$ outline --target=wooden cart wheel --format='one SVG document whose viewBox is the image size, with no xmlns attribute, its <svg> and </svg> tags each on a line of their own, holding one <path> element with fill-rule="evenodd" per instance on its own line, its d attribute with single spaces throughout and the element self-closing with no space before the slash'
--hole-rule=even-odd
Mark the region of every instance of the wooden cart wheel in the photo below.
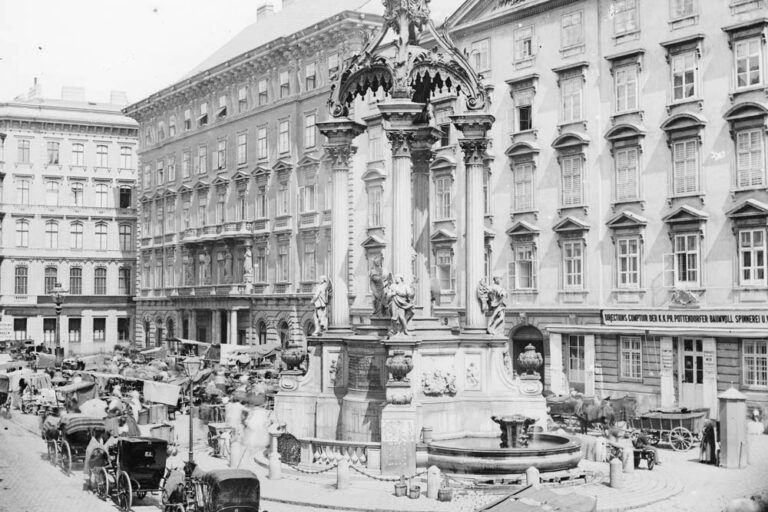
<svg viewBox="0 0 768 512">
<path fill-rule="evenodd" d="M 132 502 L 132 494 L 133 496 L 132 488 L 129 476 L 125 471 L 121 471 L 118 476 L 116 489 L 117 491 L 118 505 L 124 512 L 128 512 L 131 510 Z"/>
<path fill-rule="evenodd" d="M 669 434 L 670 444 L 675 451 L 685 451 L 690 449 L 693 444 L 693 437 L 690 431 L 684 427 L 678 426 L 673 429 Z"/>
<path fill-rule="evenodd" d="M 649 457 L 647 460 L 647 466 L 649 471 L 654 469 L 655 463 L 655 457 Z"/>
<path fill-rule="evenodd" d="M 52 464 L 57 464 L 56 457 L 57 459 L 57 447 L 55 441 L 49 439 L 47 442 L 47 447 L 48 461 Z"/>
<path fill-rule="evenodd" d="M 68 477 L 71 473 L 72 459 L 70 444 L 66 441 L 64 441 L 61 446 L 60 463 L 61 468 Z"/>
<path fill-rule="evenodd" d="M 97 470 L 96 477 L 96 492 L 99 498 L 103 500 L 107 500 L 109 496 L 109 476 L 107 472 L 106 468 L 102 467 Z"/>
</svg>

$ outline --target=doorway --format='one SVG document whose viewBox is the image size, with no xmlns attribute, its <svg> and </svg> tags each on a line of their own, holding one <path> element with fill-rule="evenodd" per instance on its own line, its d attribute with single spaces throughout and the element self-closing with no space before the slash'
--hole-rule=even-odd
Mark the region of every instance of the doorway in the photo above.
<svg viewBox="0 0 768 512">
<path fill-rule="evenodd" d="M 536 351 L 544 358 L 544 342 L 542 334 L 535 326 L 525 325 L 520 327 L 511 334 L 510 349 L 510 354 L 515 372 L 520 373 L 518 358 L 529 344 L 533 346 Z M 544 370 L 546 362 L 544 362 L 541 367 L 537 370 L 539 374 L 542 384 L 544 384 Z"/>
<path fill-rule="evenodd" d="M 679 350 L 679 374 L 680 378 L 679 397 L 678 401 L 680 405 L 690 408 L 698 408 L 705 407 L 704 398 L 704 358 L 703 340 L 698 338 L 683 338 L 681 341 L 681 350 Z"/>
</svg>

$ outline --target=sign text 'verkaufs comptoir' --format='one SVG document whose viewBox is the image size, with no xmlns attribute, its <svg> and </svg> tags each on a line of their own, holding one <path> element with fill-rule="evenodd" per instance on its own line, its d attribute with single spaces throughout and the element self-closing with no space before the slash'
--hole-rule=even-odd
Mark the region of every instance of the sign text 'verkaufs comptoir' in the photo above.
<svg viewBox="0 0 768 512">
<path fill-rule="evenodd" d="M 661 312 L 621 310 L 603 310 L 602 315 L 604 324 L 610 326 L 657 327 L 698 327 L 707 326 L 711 327 L 746 328 L 768 328 L 768 311 L 752 311 L 748 310 L 740 311 L 715 310 L 701 311 L 669 311 Z"/>
</svg>

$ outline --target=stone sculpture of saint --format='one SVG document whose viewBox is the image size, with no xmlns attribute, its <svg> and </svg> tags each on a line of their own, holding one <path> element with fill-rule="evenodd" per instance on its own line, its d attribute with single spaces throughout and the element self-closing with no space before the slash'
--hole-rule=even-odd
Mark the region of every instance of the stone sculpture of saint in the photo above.
<svg viewBox="0 0 768 512">
<path fill-rule="evenodd" d="M 253 261 L 252 252 L 250 247 L 246 247 L 244 255 L 243 264 L 243 275 L 245 283 L 251 283 L 253 280 Z"/>
<path fill-rule="evenodd" d="M 381 259 L 381 255 L 375 255 L 371 261 L 371 268 L 369 272 L 369 283 L 373 299 L 373 316 L 378 316 L 386 314 L 385 310 L 386 306 L 384 296 L 384 289 L 385 285 Z"/>
<path fill-rule="evenodd" d="M 228 251 L 225 255 L 223 273 L 224 283 L 230 284 L 232 280 L 231 278 L 232 276 L 232 255 Z"/>
<path fill-rule="evenodd" d="M 208 252 L 206 251 L 201 254 L 202 275 L 203 279 L 202 278 L 203 284 L 210 284 L 211 280 L 211 258 Z"/>
<path fill-rule="evenodd" d="M 480 301 L 483 312 L 489 312 L 487 324 L 487 333 L 492 334 L 501 334 L 503 329 L 505 312 L 507 292 L 501 284 L 501 279 L 498 277 L 494 277 L 493 282 L 489 288 L 482 281 L 478 286 L 478 297 Z"/>
<path fill-rule="evenodd" d="M 411 319 L 414 315 L 414 299 L 415 293 L 412 287 L 406 283 L 401 275 L 396 275 L 394 279 L 389 281 L 384 290 L 385 295 L 385 299 L 390 309 L 392 326 L 391 325 L 390 334 L 400 334 L 409 335 L 408 324 Z"/>
<path fill-rule="evenodd" d="M 314 327 L 313 336 L 319 336 L 328 329 L 328 323 L 327 310 L 332 292 L 331 284 L 329 280 L 326 276 L 321 276 L 318 283 L 315 287 L 312 303 L 314 308 Z"/>
<path fill-rule="evenodd" d="M 184 276 L 184 285 L 189 286 L 193 285 L 193 261 L 189 254 L 185 253 L 182 259 Z"/>
</svg>

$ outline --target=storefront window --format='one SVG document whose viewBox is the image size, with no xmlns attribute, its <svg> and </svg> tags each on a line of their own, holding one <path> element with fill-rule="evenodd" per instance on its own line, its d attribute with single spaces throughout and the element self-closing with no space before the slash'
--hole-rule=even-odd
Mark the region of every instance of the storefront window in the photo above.
<svg viewBox="0 0 768 512">
<path fill-rule="evenodd" d="M 620 336 L 621 377 L 624 379 L 637 380 L 642 380 L 642 362 L 641 339 L 639 336 Z"/>
<path fill-rule="evenodd" d="M 744 384 L 748 386 L 753 386 L 768 387 L 768 340 L 744 340 L 743 347 Z"/>
<path fill-rule="evenodd" d="M 568 335 L 568 377 L 571 382 L 585 383 L 584 335 L 582 335 Z"/>
</svg>

